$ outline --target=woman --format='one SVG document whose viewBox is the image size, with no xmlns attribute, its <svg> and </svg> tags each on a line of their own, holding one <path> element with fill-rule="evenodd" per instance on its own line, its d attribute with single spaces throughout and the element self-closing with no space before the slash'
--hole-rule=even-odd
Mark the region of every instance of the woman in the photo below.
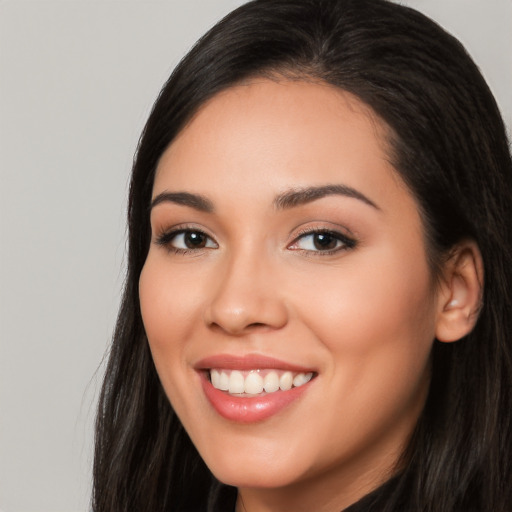
<svg viewBox="0 0 512 512">
<path fill-rule="evenodd" d="M 101 397 L 97 424 L 94 511 L 243 510 L 507 511 L 511 509 L 511 375 L 512 167 L 505 130 L 497 106 L 478 70 L 459 43 L 418 12 L 383 0 L 256 0 L 234 11 L 203 37 L 175 70 L 156 102 L 141 139 L 133 170 L 130 195 L 128 278 Z"/>
</svg>

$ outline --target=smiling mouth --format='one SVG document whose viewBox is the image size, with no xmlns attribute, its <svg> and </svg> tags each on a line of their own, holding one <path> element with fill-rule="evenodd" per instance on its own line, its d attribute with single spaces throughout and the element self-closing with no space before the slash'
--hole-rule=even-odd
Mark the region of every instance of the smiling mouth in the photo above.
<svg viewBox="0 0 512 512">
<path fill-rule="evenodd" d="M 217 368 L 213 368 L 208 371 L 209 380 L 214 388 L 218 390 L 223 391 L 230 395 L 244 397 L 254 397 L 284 391 L 288 391 L 293 388 L 303 386 L 316 376 L 314 372 L 296 372 L 272 369 L 256 369 L 245 371 Z"/>
</svg>

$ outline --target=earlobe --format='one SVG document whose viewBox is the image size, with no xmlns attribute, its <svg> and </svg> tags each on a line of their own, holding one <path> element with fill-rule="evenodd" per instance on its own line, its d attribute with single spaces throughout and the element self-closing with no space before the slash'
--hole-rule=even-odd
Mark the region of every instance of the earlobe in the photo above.
<svg viewBox="0 0 512 512">
<path fill-rule="evenodd" d="M 476 324 L 481 306 L 483 287 L 483 263 L 480 251 L 475 242 L 471 240 L 467 240 L 456 245 L 452 250 L 449 257 L 444 266 L 438 297 L 439 305 L 436 327 L 436 338 L 442 342 L 454 342 L 469 334 Z"/>
</svg>

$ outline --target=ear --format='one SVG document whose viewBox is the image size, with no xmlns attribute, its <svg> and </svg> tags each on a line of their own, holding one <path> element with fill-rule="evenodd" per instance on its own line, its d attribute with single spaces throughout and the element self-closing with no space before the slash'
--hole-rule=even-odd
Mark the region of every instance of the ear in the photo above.
<svg viewBox="0 0 512 512">
<path fill-rule="evenodd" d="M 469 334 L 476 324 L 481 306 L 484 274 L 482 256 L 476 243 L 471 240 L 465 240 L 456 245 L 451 251 L 449 257 L 444 265 L 441 281 L 438 292 L 438 312 L 436 326 L 436 338 L 442 342 L 454 342 Z"/>
</svg>

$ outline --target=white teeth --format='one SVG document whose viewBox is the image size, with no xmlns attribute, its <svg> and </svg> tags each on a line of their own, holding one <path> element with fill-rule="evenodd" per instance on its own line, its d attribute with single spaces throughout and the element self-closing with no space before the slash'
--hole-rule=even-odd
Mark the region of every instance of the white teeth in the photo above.
<svg viewBox="0 0 512 512">
<path fill-rule="evenodd" d="M 217 389 L 223 390 L 224 391 L 228 391 L 229 389 L 229 384 L 230 378 L 228 374 L 224 372 L 220 373 L 219 385 Z"/>
<path fill-rule="evenodd" d="M 213 387 L 220 389 L 220 372 L 217 370 L 214 369 L 210 371 L 211 384 L 212 382 Z"/>
<path fill-rule="evenodd" d="M 263 378 L 256 372 L 252 372 L 245 378 L 245 384 L 244 388 L 246 393 L 251 394 L 260 394 L 263 390 Z"/>
<path fill-rule="evenodd" d="M 276 372 L 270 372 L 265 376 L 264 381 L 264 388 L 265 392 L 270 393 L 277 391 L 279 388 L 279 378 Z"/>
<path fill-rule="evenodd" d="M 210 372 L 210 379 L 213 386 L 217 389 L 228 392 L 231 394 L 240 394 L 257 395 L 263 392 L 272 393 L 280 390 L 287 391 L 294 387 L 299 387 L 310 381 L 313 377 L 313 373 L 295 373 L 288 371 L 263 370 L 263 377 L 259 370 L 252 370 L 248 372 L 213 369 Z"/>
<path fill-rule="evenodd" d="M 281 390 L 285 391 L 291 389 L 293 384 L 293 374 L 290 372 L 286 372 L 280 377 L 279 382 L 279 386 Z"/>
<path fill-rule="evenodd" d="M 312 377 L 312 373 L 308 373 L 308 374 L 301 373 L 296 375 L 293 380 L 293 384 L 295 387 L 299 387 L 305 384 L 310 381 Z"/>
<path fill-rule="evenodd" d="M 245 380 L 243 375 L 240 371 L 234 370 L 231 374 L 229 378 L 229 388 L 228 390 L 230 394 L 239 394 L 244 392 L 244 382 Z"/>
</svg>

